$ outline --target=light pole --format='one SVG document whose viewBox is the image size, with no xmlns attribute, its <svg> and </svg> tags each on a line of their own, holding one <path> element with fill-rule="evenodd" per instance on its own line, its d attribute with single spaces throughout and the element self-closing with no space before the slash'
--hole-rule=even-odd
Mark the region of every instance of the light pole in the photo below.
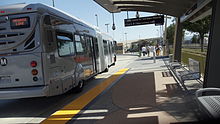
<svg viewBox="0 0 220 124">
<path fill-rule="evenodd" d="M 109 23 L 108 23 L 106 24 L 105 24 L 107 29 L 107 33 L 108 33 L 108 29 Z"/>
<path fill-rule="evenodd" d="M 54 0 L 52 0 L 53 4 L 53 7 L 55 7 L 55 5 Z"/>
<path fill-rule="evenodd" d="M 95 14 L 96 18 L 97 28 L 98 26 L 98 16 L 99 15 Z"/>
<path fill-rule="evenodd" d="M 163 25 L 160 25 L 160 45 L 162 43 L 163 44 L 162 40 L 163 42 Z"/>
<path fill-rule="evenodd" d="M 156 44 L 159 44 L 161 39 L 161 29 L 156 29 L 159 41 L 157 40 Z"/>
<path fill-rule="evenodd" d="M 160 37 L 160 33 L 158 29 L 156 29 L 157 33 L 157 36 Z"/>
<path fill-rule="evenodd" d="M 126 51 L 128 47 L 127 44 L 127 33 L 124 33 L 125 35 L 126 47 Z"/>
<path fill-rule="evenodd" d="M 123 33 L 125 34 L 125 39 L 127 43 L 127 33 Z"/>
<path fill-rule="evenodd" d="M 129 15 L 127 10 L 127 19 L 129 19 Z"/>
</svg>

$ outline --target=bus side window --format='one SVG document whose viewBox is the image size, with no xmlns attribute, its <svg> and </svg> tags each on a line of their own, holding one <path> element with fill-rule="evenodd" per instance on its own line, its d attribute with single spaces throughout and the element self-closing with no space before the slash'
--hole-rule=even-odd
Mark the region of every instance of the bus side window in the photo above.
<svg viewBox="0 0 220 124">
<path fill-rule="evenodd" d="M 85 36 L 86 41 L 86 45 L 87 55 L 91 57 L 93 52 L 92 49 L 92 38 L 88 36 Z"/>
<path fill-rule="evenodd" d="M 72 34 L 70 33 L 65 33 L 57 32 L 56 35 L 58 46 L 58 50 L 59 56 L 67 56 L 74 55 L 75 53 L 75 49 L 72 37 Z"/>
<path fill-rule="evenodd" d="M 74 39 L 75 37 L 76 48 L 76 52 L 79 53 L 83 53 L 84 51 L 83 44 L 82 46 L 80 35 L 75 34 Z"/>
<path fill-rule="evenodd" d="M 104 54 L 107 55 L 108 55 L 108 48 L 107 41 L 105 40 L 103 40 L 104 50 Z"/>
<path fill-rule="evenodd" d="M 116 41 L 113 41 L 113 52 L 116 53 L 117 43 Z"/>
<path fill-rule="evenodd" d="M 99 51 L 97 38 L 93 38 L 94 42 L 94 48 L 97 59 L 99 56 Z"/>
<path fill-rule="evenodd" d="M 87 48 L 86 39 L 84 35 L 82 35 L 80 36 L 81 40 L 81 43 L 84 50 L 84 54 L 87 54 Z"/>
</svg>

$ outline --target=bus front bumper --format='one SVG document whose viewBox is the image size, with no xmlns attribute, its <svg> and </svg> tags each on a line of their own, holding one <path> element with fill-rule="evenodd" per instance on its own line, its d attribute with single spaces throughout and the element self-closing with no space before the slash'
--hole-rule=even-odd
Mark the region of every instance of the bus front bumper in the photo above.
<svg viewBox="0 0 220 124">
<path fill-rule="evenodd" d="M 48 87 L 46 86 L 40 86 L 38 87 L 19 88 L 14 88 L 0 89 L 0 99 L 12 99 L 25 98 L 38 97 L 42 97 L 47 95 L 48 91 Z"/>
</svg>

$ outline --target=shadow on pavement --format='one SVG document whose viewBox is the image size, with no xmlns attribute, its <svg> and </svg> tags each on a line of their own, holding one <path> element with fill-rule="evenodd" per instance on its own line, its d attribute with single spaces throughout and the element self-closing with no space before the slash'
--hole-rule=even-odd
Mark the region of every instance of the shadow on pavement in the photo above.
<svg viewBox="0 0 220 124">
<path fill-rule="evenodd" d="M 155 77 L 154 72 L 150 72 L 146 73 L 142 72 L 137 73 L 131 73 L 127 74 L 123 77 L 108 91 L 100 97 L 90 106 L 86 109 L 79 115 L 71 121 L 71 123 L 78 124 L 91 124 L 89 123 L 98 124 L 158 124 L 166 124 L 175 123 L 179 121 L 184 121 L 186 122 L 192 120 L 193 116 L 195 121 L 198 118 L 195 114 L 197 108 L 191 100 L 191 96 L 187 97 L 183 91 L 175 84 L 167 84 L 164 90 L 156 91 L 155 81 Z M 85 111 L 94 111 L 94 113 L 88 113 Z M 105 111 L 100 113 L 100 110 Z"/>
</svg>

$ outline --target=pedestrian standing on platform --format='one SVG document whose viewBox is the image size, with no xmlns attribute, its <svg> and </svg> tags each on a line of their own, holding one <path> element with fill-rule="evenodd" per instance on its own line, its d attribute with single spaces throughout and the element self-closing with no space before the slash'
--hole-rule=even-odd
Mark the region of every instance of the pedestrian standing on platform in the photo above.
<svg viewBox="0 0 220 124">
<path fill-rule="evenodd" d="M 156 56 L 159 56 L 160 54 L 160 48 L 158 44 L 155 46 L 156 54 Z"/>
<path fill-rule="evenodd" d="M 154 53 L 153 54 L 153 62 L 156 63 L 156 59 L 155 55 L 156 57 L 155 52 L 155 46 L 150 46 L 150 52 Z"/>
<path fill-rule="evenodd" d="M 149 58 L 150 55 L 150 46 L 147 46 L 146 48 L 147 50 L 147 54 Z"/>
<path fill-rule="evenodd" d="M 147 50 L 145 46 L 143 46 L 142 49 L 143 56 L 145 56 L 147 54 Z"/>
</svg>

